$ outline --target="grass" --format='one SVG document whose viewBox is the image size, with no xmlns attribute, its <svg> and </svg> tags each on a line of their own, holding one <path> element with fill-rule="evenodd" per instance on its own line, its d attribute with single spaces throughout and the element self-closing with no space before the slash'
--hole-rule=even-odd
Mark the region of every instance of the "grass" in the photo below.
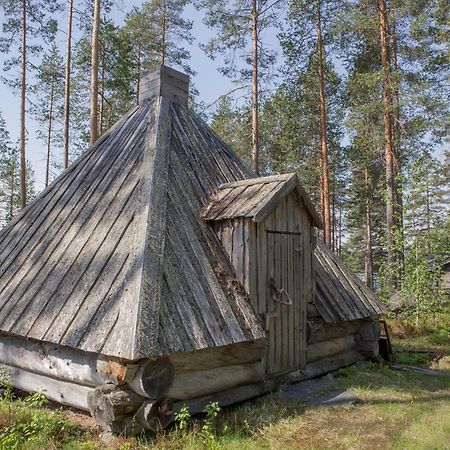
<svg viewBox="0 0 450 450">
<path fill-rule="evenodd" d="M 338 387 L 355 391 L 359 400 L 355 405 L 335 407 L 307 407 L 299 401 L 291 402 L 273 400 L 269 397 L 224 410 L 206 428 L 204 419 L 191 419 L 187 430 L 172 429 L 156 436 L 120 437 L 108 443 L 101 442 L 99 432 L 86 417 L 61 410 L 53 410 L 36 398 L 28 399 L 11 398 L 9 393 L 0 400 L 0 449 L 46 449 L 97 450 L 101 449 L 124 450 L 165 449 L 225 449 L 229 450 L 286 449 L 450 449 L 450 378 L 436 377 L 410 372 L 393 370 L 383 363 L 365 363 L 339 371 L 335 376 Z M 397 362 L 450 371 L 450 334 L 442 341 L 437 342 L 430 334 L 415 330 L 406 324 L 398 322 L 391 325 Z M 430 362 L 430 356 L 443 351 L 446 355 L 436 364 Z"/>
</svg>

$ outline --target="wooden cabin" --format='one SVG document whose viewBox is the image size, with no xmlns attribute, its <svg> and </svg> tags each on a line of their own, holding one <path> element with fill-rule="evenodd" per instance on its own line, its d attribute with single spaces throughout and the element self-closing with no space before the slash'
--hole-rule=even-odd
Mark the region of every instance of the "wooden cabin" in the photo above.
<svg viewBox="0 0 450 450">
<path fill-rule="evenodd" d="M 107 429 L 117 431 L 132 423 L 151 430 L 170 422 L 172 412 L 186 402 L 194 413 L 202 410 L 209 401 L 217 401 L 223 406 L 251 398 L 290 382 L 317 376 L 359 360 L 377 351 L 378 330 L 376 317 L 384 311 L 377 299 L 339 260 L 316 239 L 316 229 L 321 227 L 321 220 L 295 174 L 256 178 L 233 152 L 187 105 L 189 77 L 164 66 L 143 78 L 140 102 L 22 211 L 18 217 L 0 231 L 0 361 L 10 373 L 13 386 L 29 392 L 43 391 L 49 399 L 89 411 Z"/>
</svg>

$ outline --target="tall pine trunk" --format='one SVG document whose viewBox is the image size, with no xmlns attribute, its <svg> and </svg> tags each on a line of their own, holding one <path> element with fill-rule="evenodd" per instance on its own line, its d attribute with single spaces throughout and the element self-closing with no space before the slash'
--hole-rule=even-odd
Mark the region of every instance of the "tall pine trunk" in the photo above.
<svg viewBox="0 0 450 450">
<path fill-rule="evenodd" d="M 320 0 L 317 3 L 317 51 L 318 73 L 319 95 L 320 127 L 321 139 L 321 196 L 322 202 L 321 206 L 322 212 L 322 217 L 324 225 L 324 241 L 327 246 L 331 248 L 331 228 L 330 199 L 329 176 L 327 137 L 327 122 L 325 96 L 324 81 L 323 52 L 323 43 L 321 19 L 321 3 Z"/>
<path fill-rule="evenodd" d="M 369 175 L 367 167 L 364 169 L 365 185 L 365 251 L 364 255 L 365 277 L 365 281 L 367 285 L 371 288 L 373 287 L 373 262 L 372 239 L 372 222 L 371 217 L 372 213 L 371 208 L 371 199 L 370 190 Z"/>
<path fill-rule="evenodd" d="M 96 141 L 98 137 L 98 78 L 99 56 L 99 38 L 100 16 L 100 0 L 95 0 L 94 5 L 92 36 L 91 69 L 91 102 L 90 125 L 90 142 L 92 143 Z"/>
<path fill-rule="evenodd" d="M 53 78 L 52 82 L 49 103 L 49 120 L 47 134 L 47 145 L 46 166 L 45 187 L 49 186 L 50 169 L 51 157 L 51 141 L 52 135 L 53 115 L 54 99 L 55 81 Z"/>
<path fill-rule="evenodd" d="M 14 217 L 14 212 L 16 188 L 16 165 L 14 160 L 11 160 L 10 166 L 10 170 L 9 175 L 10 175 L 9 184 L 9 212 L 6 218 L 8 222 L 12 220 Z"/>
<path fill-rule="evenodd" d="M 167 7 L 166 2 L 167 1 L 163 0 L 163 6 L 162 4 L 163 10 L 161 27 L 162 31 L 161 50 L 161 64 L 164 65 L 166 60 L 167 44 L 167 35 L 166 37 L 167 29 Z"/>
<path fill-rule="evenodd" d="M 137 52 L 136 71 L 136 105 L 139 105 L 140 90 L 141 78 L 141 48 L 140 44 L 139 44 Z"/>
<path fill-rule="evenodd" d="M 102 135 L 104 130 L 105 98 L 105 52 L 103 47 L 102 50 L 98 49 L 101 55 L 101 58 L 99 57 L 99 61 L 101 59 L 101 67 L 100 71 L 101 75 L 100 74 L 99 91 L 100 100 L 99 113 L 99 134 Z"/>
<path fill-rule="evenodd" d="M 259 62 L 258 49 L 258 15 L 257 0 L 253 0 L 252 5 L 252 159 L 254 172 L 258 175 L 259 173 L 259 128 L 258 124 L 259 118 L 259 102 L 258 79 L 258 66 Z"/>
<path fill-rule="evenodd" d="M 394 227 L 396 195 L 395 194 L 394 161 L 393 140 L 392 115 L 392 98 L 390 90 L 391 88 L 388 39 L 388 27 L 386 7 L 386 0 L 378 0 L 380 36 L 381 59 L 383 75 L 383 116 L 384 130 L 385 152 L 385 163 L 386 167 L 385 171 L 386 181 L 386 239 L 388 256 L 389 285 L 391 292 L 396 284 L 395 269 L 394 265 L 395 257 Z"/>
<path fill-rule="evenodd" d="M 22 0 L 22 45 L 21 49 L 22 53 L 21 58 L 21 102 L 20 125 L 20 137 L 21 159 L 21 207 L 24 208 L 27 203 L 27 194 L 26 171 L 26 86 L 27 52 L 27 0 Z"/>
<path fill-rule="evenodd" d="M 400 241 L 398 247 L 398 264 L 400 272 L 403 273 L 405 264 L 404 255 L 404 233 L 403 210 L 403 194 L 402 171 L 402 160 L 403 156 L 401 153 L 401 121 L 399 77 L 398 58 L 398 46 L 395 7 L 391 6 L 392 24 L 390 32 L 392 47 L 392 60 L 393 72 L 395 76 L 394 86 L 392 90 L 392 97 L 394 109 L 393 135 L 394 145 L 394 174 L 395 180 L 396 210 L 394 218 Z"/>
<path fill-rule="evenodd" d="M 64 149 L 64 168 L 66 169 L 69 164 L 69 137 L 70 115 L 70 94 L 71 72 L 71 60 L 72 52 L 71 48 L 72 34 L 73 10 L 73 0 L 68 0 L 68 15 L 67 30 L 66 53 L 65 81 L 64 98 L 64 141 L 63 145 Z"/>
</svg>

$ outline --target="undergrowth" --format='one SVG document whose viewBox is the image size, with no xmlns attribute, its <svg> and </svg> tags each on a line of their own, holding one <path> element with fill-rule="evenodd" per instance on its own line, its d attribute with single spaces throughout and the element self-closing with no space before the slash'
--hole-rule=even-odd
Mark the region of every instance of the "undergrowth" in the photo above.
<svg viewBox="0 0 450 450">
<path fill-rule="evenodd" d="M 301 401 L 282 401 L 271 395 L 239 405 L 221 410 L 216 402 L 208 404 L 200 417 L 192 417 L 188 407 L 184 406 L 176 413 L 173 427 L 155 435 L 121 436 L 109 442 L 102 441 L 96 429 L 87 429 L 67 419 L 62 409 L 51 409 L 42 393 L 22 398 L 15 396 L 6 375 L 0 372 L 0 380 L 4 379 L 0 401 L 0 450 L 62 449 L 67 450 L 182 450 L 240 450 L 320 448 L 354 449 L 450 449 L 450 378 L 429 376 L 413 372 L 397 371 L 381 361 L 361 364 L 340 370 L 335 376 L 335 388 L 354 391 L 358 399 L 357 404 L 337 407 L 308 407 Z M 442 316 L 418 329 L 411 323 L 400 321 L 390 323 L 397 363 L 434 367 L 430 359 L 434 354 L 445 353 L 437 369 L 449 371 L 450 335 L 446 318 Z"/>
<path fill-rule="evenodd" d="M 8 373 L 4 370 L 0 370 L 0 449 L 4 450 L 37 449 L 35 450 L 61 448 L 63 445 L 78 439 L 84 439 L 88 436 L 88 432 L 77 425 L 63 418 L 61 410 L 52 410 L 47 407 L 48 401 L 42 393 L 35 393 L 22 398 L 15 396 L 10 383 Z"/>
</svg>

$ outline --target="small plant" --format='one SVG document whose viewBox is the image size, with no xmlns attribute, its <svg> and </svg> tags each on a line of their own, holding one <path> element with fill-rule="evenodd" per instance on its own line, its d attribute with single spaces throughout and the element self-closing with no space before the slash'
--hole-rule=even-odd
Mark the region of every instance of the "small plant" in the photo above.
<svg viewBox="0 0 450 450">
<path fill-rule="evenodd" d="M 191 422 L 191 416 L 189 408 L 187 405 L 183 405 L 178 413 L 175 414 L 175 420 L 176 426 L 178 430 L 184 433 L 186 432 Z"/>
<path fill-rule="evenodd" d="M 49 402 L 42 393 L 37 393 L 26 396 L 24 399 L 15 399 L 2 397 L 3 404 L 8 414 L 0 428 L 0 450 L 11 450 L 31 448 L 44 448 L 44 443 L 50 440 L 55 440 L 59 442 L 63 442 L 67 439 L 79 436 L 80 432 L 79 428 L 67 421 L 63 419 L 59 411 L 50 411 L 41 408 Z"/>
<path fill-rule="evenodd" d="M 12 377 L 9 369 L 0 365 L 0 399 L 1 399 L 7 402 L 11 402 L 13 397 L 12 386 Z"/>
<path fill-rule="evenodd" d="M 38 392 L 33 394 L 29 395 L 24 399 L 25 403 L 29 405 L 30 406 L 37 407 L 41 407 L 47 405 L 49 402 L 42 392 Z"/>
<path fill-rule="evenodd" d="M 201 430 L 203 436 L 209 441 L 213 441 L 215 438 L 216 424 L 216 420 L 217 416 L 221 409 L 220 408 L 218 402 L 211 402 L 206 405 L 204 410 L 205 416 Z"/>
</svg>

